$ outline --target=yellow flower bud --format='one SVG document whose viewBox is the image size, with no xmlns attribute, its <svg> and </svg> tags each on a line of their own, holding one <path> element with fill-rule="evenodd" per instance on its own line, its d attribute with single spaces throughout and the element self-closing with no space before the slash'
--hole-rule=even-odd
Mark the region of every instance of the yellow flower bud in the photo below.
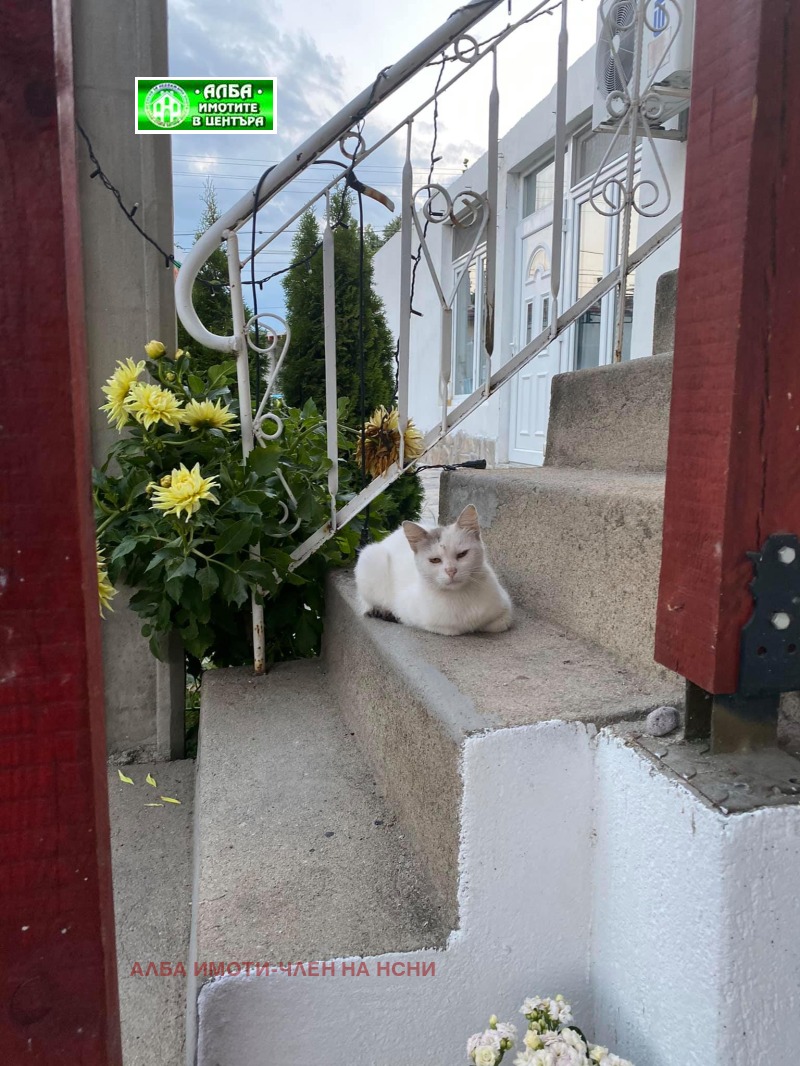
<svg viewBox="0 0 800 1066">
<path fill-rule="evenodd" d="M 171 487 L 172 482 L 172 478 L 171 474 L 163 476 L 160 481 L 160 485 L 166 488 Z"/>
<path fill-rule="evenodd" d="M 144 349 L 146 353 L 150 358 L 155 359 L 159 358 L 165 353 L 166 349 L 164 344 L 157 340 L 152 340 L 145 345 Z"/>
<path fill-rule="evenodd" d="M 165 376 L 166 380 L 169 382 L 174 382 L 175 380 L 175 374 L 172 372 L 168 372 Z"/>
<path fill-rule="evenodd" d="M 496 1029 L 498 1020 L 496 1015 L 493 1014 L 489 1020 L 489 1027 L 492 1029 Z"/>
</svg>

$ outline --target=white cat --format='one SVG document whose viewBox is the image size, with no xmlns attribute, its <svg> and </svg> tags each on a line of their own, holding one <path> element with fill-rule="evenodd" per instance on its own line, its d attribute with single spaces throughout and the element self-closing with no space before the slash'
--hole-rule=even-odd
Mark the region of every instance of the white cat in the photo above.
<svg viewBox="0 0 800 1066">
<path fill-rule="evenodd" d="M 512 625 L 512 606 L 510 598 L 499 582 L 486 557 L 475 506 L 467 505 L 453 524 L 429 529 L 408 521 L 382 541 L 366 546 L 360 554 L 355 573 L 358 592 L 365 613 L 444 635 L 456 635 L 472 632 L 503 632 Z"/>
</svg>

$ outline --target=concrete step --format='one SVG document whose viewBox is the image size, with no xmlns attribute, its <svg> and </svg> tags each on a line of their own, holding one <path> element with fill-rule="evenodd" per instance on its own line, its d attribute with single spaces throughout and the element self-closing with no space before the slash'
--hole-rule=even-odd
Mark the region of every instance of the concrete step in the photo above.
<svg viewBox="0 0 800 1066">
<path fill-rule="evenodd" d="M 451 522 L 468 502 L 476 505 L 491 560 L 507 586 L 514 602 L 543 618 L 601 646 L 635 671 L 667 676 L 653 661 L 654 630 L 660 562 L 664 480 L 662 476 L 545 467 L 445 472 L 440 486 L 440 521 Z"/>
<path fill-rule="evenodd" d="M 200 964 L 231 960 L 252 960 L 271 964 L 441 945 L 449 931 L 426 874 L 412 853 L 403 828 L 385 800 L 351 733 L 337 712 L 318 660 L 280 664 L 262 678 L 247 669 L 208 671 L 203 682 L 196 802 L 198 843 L 195 901 L 194 959 Z"/>
<path fill-rule="evenodd" d="M 665 471 L 672 372 L 672 354 L 662 354 L 625 363 L 558 375 L 553 379 L 545 465 L 550 466 L 643 473 Z"/>
<path fill-rule="evenodd" d="M 450 924 L 457 925 L 456 889 L 458 870 L 459 813 L 462 799 L 461 757 L 465 738 L 496 729 L 558 720 L 603 726 L 640 717 L 657 705 L 681 699 L 681 690 L 673 678 L 639 677 L 596 647 L 520 608 L 513 628 L 505 634 L 473 634 L 454 639 L 362 616 L 358 606 L 352 574 L 345 572 L 329 577 L 323 656 L 329 692 L 334 695 L 351 730 L 367 755 L 377 782 L 401 817 L 438 890 Z"/>
<path fill-rule="evenodd" d="M 166 763 L 137 763 L 118 767 L 134 784 L 121 781 L 116 764 L 109 767 L 108 775 L 112 862 L 123 1059 L 125 1066 L 151 1066 L 182 1063 L 186 1025 L 187 981 L 182 975 L 163 979 L 146 975 L 148 963 L 185 963 L 189 955 L 192 882 L 192 834 L 195 763 L 189 760 Z M 160 803 L 161 794 L 179 800 L 179 804 L 146 805 Z M 145 783 L 149 773 L 157 783 L 157 789 Z"/>
</svg>

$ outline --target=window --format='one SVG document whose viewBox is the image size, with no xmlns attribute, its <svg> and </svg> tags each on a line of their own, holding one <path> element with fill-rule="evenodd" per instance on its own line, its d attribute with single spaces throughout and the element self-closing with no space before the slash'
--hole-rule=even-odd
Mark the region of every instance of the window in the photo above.
<svg viewBox="0 0 800 1066">
<path fill-rule="evenodd" d="M 536 279 L 537 275 L 546 276 L 550 273 L 550 262 L 548 253 L 544 246 L 541 245 L 536 248 L 531 256 L 528 268 L 528 280 L 532 281 Z"/>
<path fill-rule="evenodd" d="M 554 180 L 555 168 L 554 159 L 550 162 L 529 174 L 523 180 L 523 217 L 526 217 L 552 204 L 554 197 Z"/>
<path fill-rule="evenodd" d="M 486 380 L 486 366 L 484 356 L 483 309 L 486 278 L 485 252 L 476 256 L 467 268 L 456 266 L 456 275 L 460 274 L 454 310 L 453 386 L 455 395 L 469 395 Z"/>
<path fill-rule="evenodd" d="M 580 204 L 578 215 L 578 266 L 576 298 L 580 299 L 590 291 L 605 274 L 605 264 L 608 218 L 596 212 L 589 200 Z M 601 347 L 602 300 L 598 300 L 580 318 L 576 324 L 576 370 L 599 365 Z"/>
</svg>

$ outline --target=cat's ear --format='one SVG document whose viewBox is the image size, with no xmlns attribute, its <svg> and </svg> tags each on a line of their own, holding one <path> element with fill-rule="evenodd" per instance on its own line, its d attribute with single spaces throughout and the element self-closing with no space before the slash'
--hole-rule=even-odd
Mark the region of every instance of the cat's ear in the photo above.
<svg viewBox="0 0 800 1066">
<path fill-rule="evenodd" d="M 428 531 L 420 525 L 410 521 L 403 521 L 403 528 L 404 533 L 412 550 L 416 553 L 428 538 Z"/>
<path fill-rule="evenodd" d="M 477 512 L 475 506 L 469 503 L 462 511 L 458 517 L 455 524 L 457 527 L 480 538 L 480 526 Z"/>
</svg>

